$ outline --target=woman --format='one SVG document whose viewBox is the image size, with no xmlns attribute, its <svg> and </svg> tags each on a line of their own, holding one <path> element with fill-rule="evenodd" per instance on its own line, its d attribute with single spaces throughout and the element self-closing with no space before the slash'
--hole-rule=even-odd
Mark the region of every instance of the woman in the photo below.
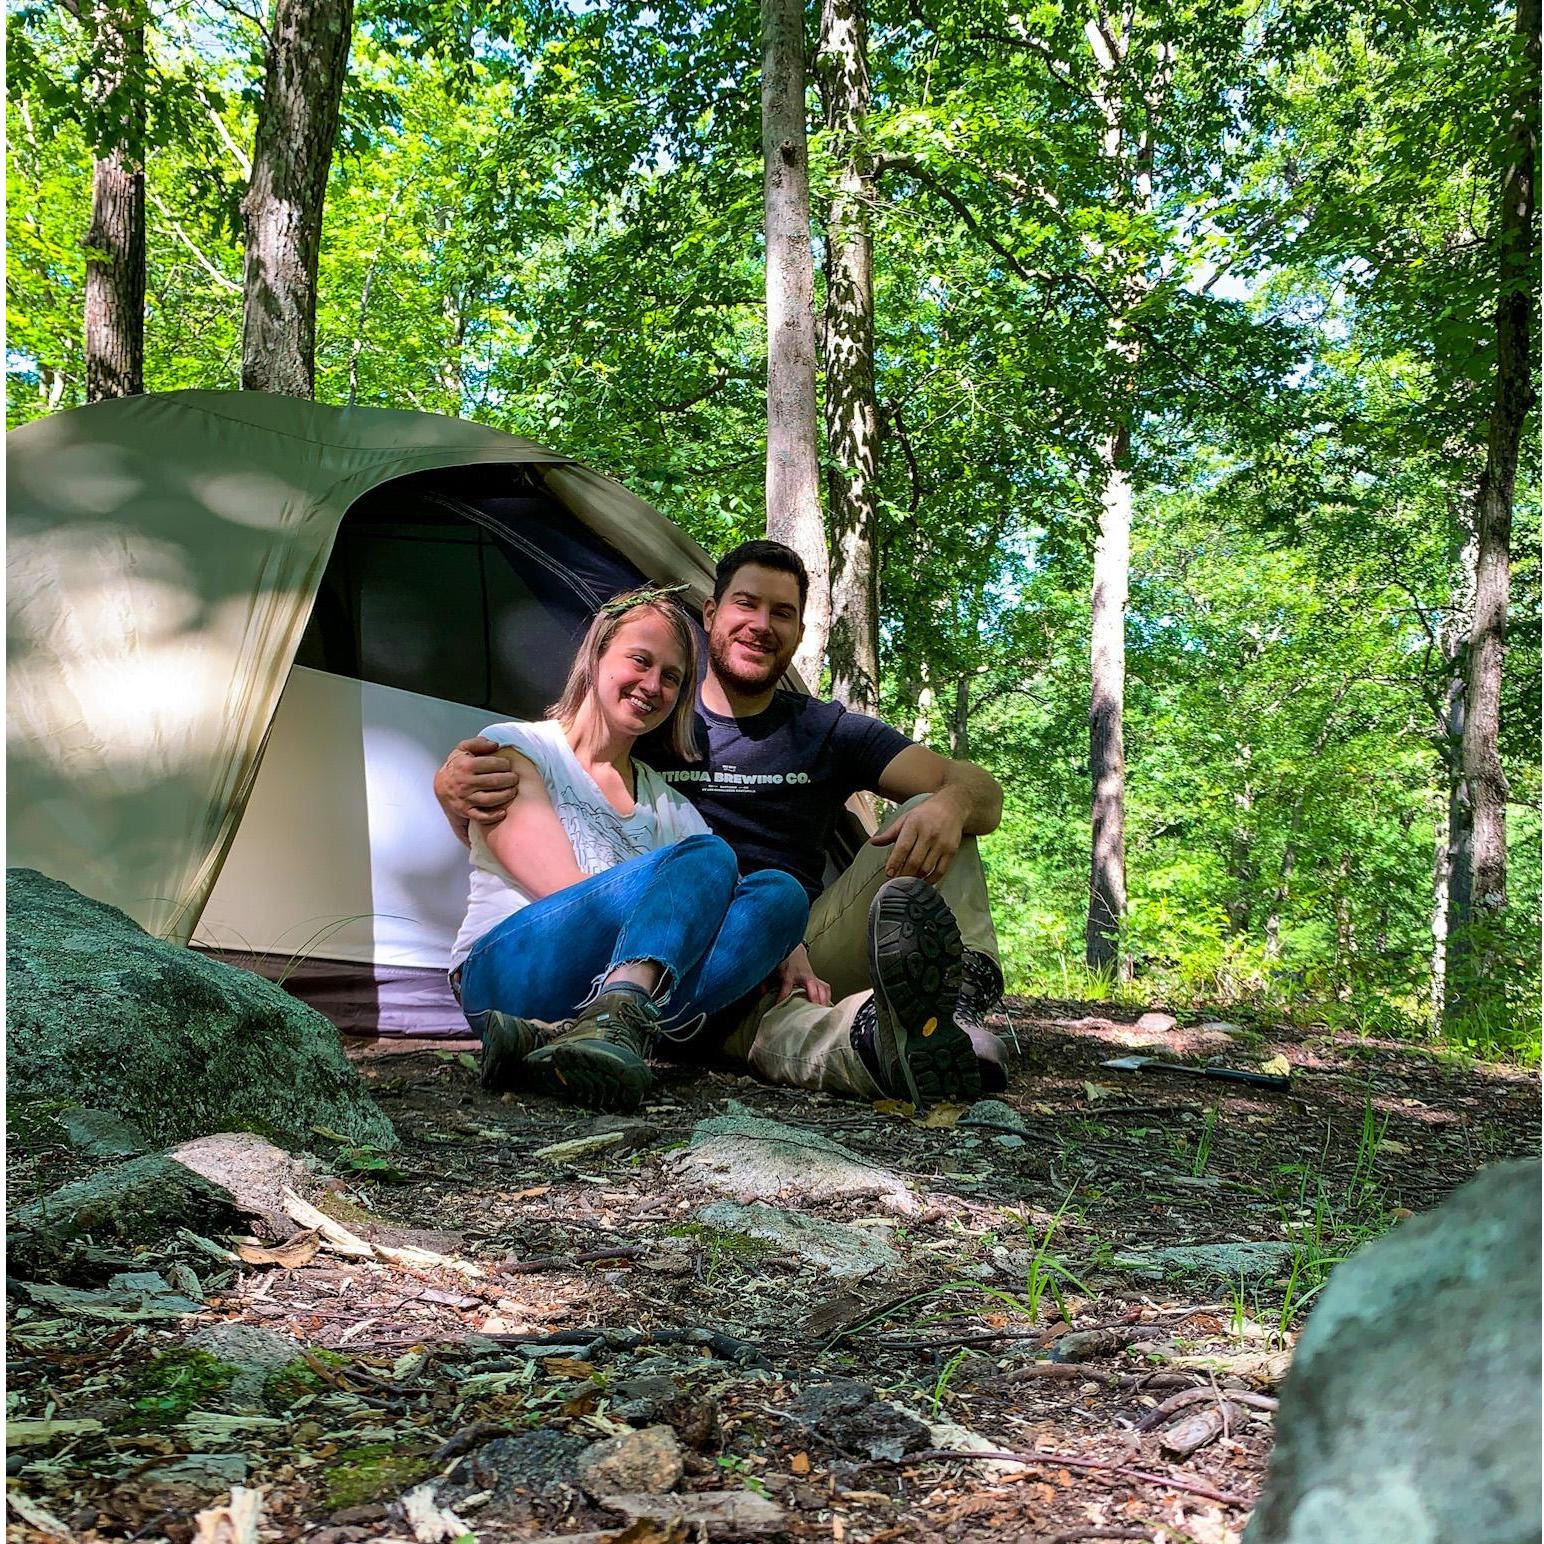
<svg viewBox="0 0 1544 1544">
<path fill-rule="evenodd" d="M 698 647 L 690 619 L 669 592 L 646 587 L 619 596 L 602 608 L 584 637 L 564 691 L 544 722 L 499 723 L 482 732 L 502 746 L 519 774 L 519 791 L 500 824 L 471 829 L 471 887 L 467 915 L 451 955 L 464 1012 L 483 1039 L 482 1081 L 487 1088 L 530 1086 L 601 1109 L 634 1110 L 651 1083 L 647 1060 L 667 1003 L 674 1025 L 718 1011 L 755 989 L 802 940 L 809 907 L 804 890 L 790 875 L 768 869 L 741 879 L 732 849 L 712 834 L 694 808 L 631 754 L 637 738 L 667 722 L 674 750 L 698 760 L 693 734 Z"/>
</svg>

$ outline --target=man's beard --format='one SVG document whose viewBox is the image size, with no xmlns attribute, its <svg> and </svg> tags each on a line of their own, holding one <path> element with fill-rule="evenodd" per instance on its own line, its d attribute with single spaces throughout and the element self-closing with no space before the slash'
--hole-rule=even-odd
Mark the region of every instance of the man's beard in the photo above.
<svg viewBox="0 0 1544 1544">
<path fill-rule="evenodd" d="M 708 639 L 709 655 L 715 673 L 734 687 L 749 693 L 763 691 L 774 685 L 786 671 L 787 663 L 774 654 L 766 667 L 755 674 L 747 675 L 732 662 L 733 640 L 718 640 L 710 634 Z"/>
</svg>

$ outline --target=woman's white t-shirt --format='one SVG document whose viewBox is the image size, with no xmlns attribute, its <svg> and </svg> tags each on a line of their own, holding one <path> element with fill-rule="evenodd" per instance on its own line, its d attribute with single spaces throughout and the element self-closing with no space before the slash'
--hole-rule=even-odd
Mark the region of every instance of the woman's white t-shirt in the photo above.
<svg viewBox="0 0 1544 1544">
<path fill-rule="evenodd" d="M 538 768 L 581 871 L 591 877 L 627 860 L 709 829 L 696 809 L 649 767 L 635 761 L 635 810 L 627 816 L 618 815 L 576 756 L 556 721 L 497 723 L 481 731 L 483 737 L 520 751 Z M 470 831 L 470 889 L 467 913 L 450 955 L 452 968 L 462 964 L 479 937 L 536 899 L 517 884 L 489 849 L 479 826 L 474 823 Z"/>
</svg>

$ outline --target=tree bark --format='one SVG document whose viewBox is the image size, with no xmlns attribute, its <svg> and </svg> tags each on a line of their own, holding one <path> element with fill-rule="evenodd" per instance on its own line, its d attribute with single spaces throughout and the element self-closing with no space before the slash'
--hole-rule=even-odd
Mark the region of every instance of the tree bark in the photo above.
<svg viewBox="0 0 1544 1544">
<path fill-rule="evenodd" d="M 275 0 L 263 96 L 258 118 L 251 178 L 242 207 L 245 234 L 244 305 L 242 381 L 244 388 L 307 397 L 314 396 L 316 285 L 324 202 L 351 39 L 353 0 Z"/>
<path fill-rule="evenodd" d="M 1124 821 L 1125 760 L 1123 730 L 1125 644 L 1124 625 L 1129 575 L 1132 492 L 1126 469 L 1130 430 L 1124 425 L 1101 444 L 1100 455 L 1106 470 L 1093 572 L 1091 630 L 1090 765 L 1092 831 L 1089 900 L 1085 937 L 1086 961 L 1091 970 L 1109 970 L 1117 961 L 1119 925 L 1126 908 Z"/>
<path fill-rule="evenodd" d="M 1540 57 L 1540 0 L 1520 0 L 1515 18 L 1523 68 L 1511 107 L 1497 231 L 1500 288 L 1495 315 L 1497 360 L 1485 462 L 1476 496 L 1477 559 L 1474 616 L 1470 635 L 1462 761 L 1472 823 L 1470 875 L 1471 927 L 1492 928 L 1506 900 L 1506 780 L 1499 753 L 1500 702 L 1510 574 L 1509 553 L 1515 483 L 1521 435 L 1533 407 L 1531 293 L 1538 268 L 1533 234 Z M 1469 960 L 1469 975 L 1488 975 L 1477 958 Z"/>
<path fill-rule="evenodd" d="M 810 574 L 804 637 L 793 662 L 810 689 L 818 691 L 829 622 L 829 566 L 820 499 L 816 409 L 813 286 L 805 96 L 805 44 L 802 0 L 761 0 L 763 58 L 762 109 L 768 337 L 766 533 L 797 551 Z"/>
<path fill-rule="evenodd" d="M 89 35 L 93 63 L 88 87 L 97 155 L 93 170 L 91 222 L 86 236 L 87 256 L 84 308 L 86 401 L 143 393 L 144 307 L 146 282 L 144 146 L 145 134 L 145 14 L 142 0 L 99 0 L 79 11 Z"/>
<path fill-rule="evenodd" d="M 829 464 L 827 483 L 831 554 L 831 612 L 828 645 L 832 696 L 850 708 L 871 713 L 878 707 L 878 593 L 875 542 L 879 426 L 874 383 L 874 303 L 871 236 L 867 208 L 872 168 L 863 133 L 870 101 L 865 0 L 822 0 L 820 44 L 815 74 L 838 166 L 836 189 L 829 205 L 826 230 L 825 415 Z"/>
<path fill-rule="evenodd" d="M 970 759 L 970 740 L 969 725 L 971 706 L 970 694 L 971 676 L 966 674 L 960 676 L 955 683 L 954 699 L 949 724 L 951 755 L 954 759 L 966 760 Z"/>
</svg>

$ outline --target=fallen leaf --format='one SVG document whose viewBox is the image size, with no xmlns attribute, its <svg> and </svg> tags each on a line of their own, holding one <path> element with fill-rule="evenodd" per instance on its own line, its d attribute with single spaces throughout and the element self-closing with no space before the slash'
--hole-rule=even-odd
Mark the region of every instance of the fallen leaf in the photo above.
<svg viewBox="0 0 1544 1544">
<path fill-rule="evenodd" d="M 523 1189 L 510 1195 L 507 1199 L 513 1201 L 536 1198 L 547 1194 L 552 1190 L 552 1185 L 538 1185 Z"/>
<path fill-rule="evenodd" d="M 969 1106 L 956 1104 L 940 1104 L 931 1108 L 919 1123 L 922 1127 L 936 1129 L 953 1127 L 966 1112 Z"/>
<path fill-rule="evenodd" d="M 1262 1064 L 1260 1070 L 1266 1073 L 1278 1076 L 1290 1076 L 1292 1071 L 1292 1065 L 1283 1054 L 1278 1054 Z"/>
<path fill-rule="evenodd" d="M 1377 1144 L 1379 1152 L 1397 1155 L 1408 1155 L 1411 1149 L 1408 1144 L 1392 1139 L 1383 1139 Z"/>
<path fill-rule="evenodd" d="M 53 1537 L 68 1540 L 73 1537 L 70 1528 L 39 1505 L 18 1491 L 8 1490 L 6 1496 L 8 1507 L 33 1528 Z"/>
<path fill-rule="evenodd" d="M 542 1366 L 549 1377 L 561 1377 L 588 1378 L 594 1373 L 594 1366 L 590 1362 L 574 1358 L 555 1356 L 543 1359 Z"/>
<path fill-rule="evenodd" d="M 626 1141 L 627 1133 L 622 1131 L 611 1131 L 592 1134 L 545 1146 L 535 1150 L 533 1156 L 554 1163 L 561 1163 L 596 1154 Z"/>
<path fill-rule="evenodd" d="M 915 1106 L 908 1101 L 887 1098 L 874 1101 L 872 1106 L 876 1112 L 885 1115 L 899 1115 L 909 1117 L 916 1115 Z"/>
<path fill-rule="evenodd" d="M 443 1544 L 470 1534 L 473 1530 L 452 1511 L 438 1506 L 432 1485 L 422 1483 L 401 1497 L 399 1504 L 418 1544 Z"/>
<path fill-rule="evenodd" d="M 811 1463 L 807 1452 L 801 1451 L 792 1456 L 790 1463 L 791 1472 L 797 1475 L 807 1475 L 811 1468 Z"/>
<path fill-rule="evenodd" d="M 460 1052 L 457 1057 L 457 1064 L 467 1070 L 475 1073 L 480 1072 L 480 1065 L 477 1059 L 469 1052 Z"/>
<path fill-rule="evenodd" d="M 1034 1482 L 1029 1488 L 1040 1501 L 1048 1504 L 1054 1502 L 1057 1498 L 1056 1488 L 1050 1484 L 1043 1482 Z"/>
<path fill-rule="evenodd" d="M 1095 1082 L 1085 1081 L 1082 1086 L 1086 1097 L 1090 1104 L 1098 1104 L 1106 1102 L 1120 1094 L 1122 1090 L 1110 1085 Z"/>
<path fill-rule="evenodd" d="M 262 1514 L 262 1491 L 235 1485 L 226 1503 L 197 1513 L 194 1520 L 196 1527 L 193 1544 L 257 1544 L 257 1531 Z"/>
<path fill-rule="evenodd" d="M 295 1269 L 307 1264 L 318 1252 L 321 1246 L 317 1230 L 304 1230 L 284 1243 L 271 1248 L 257 1245 L 238 1244 L 237 1252 L 242 1260 L 252 1265 L 274 1265 L 287 1269 Z"/>
</svg>

